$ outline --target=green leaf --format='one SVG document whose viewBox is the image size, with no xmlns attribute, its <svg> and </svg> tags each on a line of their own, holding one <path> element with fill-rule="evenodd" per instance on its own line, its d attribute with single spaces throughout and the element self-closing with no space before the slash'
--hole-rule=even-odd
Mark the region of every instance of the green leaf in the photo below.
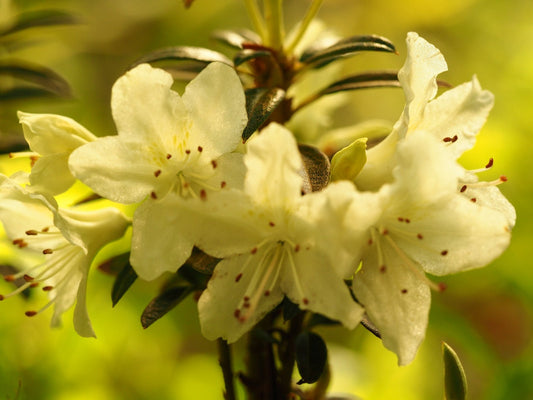
<svg viewBox="0 0 533 400">
<path fill-rule="evenodd" d="M 233 64 L 231 60 L 221 53 L 206 48 L 187 46 L 176 46 L 172 47 L 169 47 L 156 50 L 145 55 L 133 63 L 130 67 L 131 68 L 143 63 L 149 63 L 163 61 L 193 61 L 207 64 L 213 62 L 221 62 L 233 67 Z"/>
<path fill-rule="evenodd" d="M 361 138 L 354 141 L 353 143 L 337 152 L 333 157 L 331 161 L 331 178 L 333 181 L 346 179 L 345 180 L 354 181 L 357 176 L 362 169 L 366 162 L 366 148 L 367 138 Z"/>
<path fill-rule="evenodd" d="M 300 144 L 298 147 L 302 158 L 304 167 L 303 176 L 304 180 L 303 185 L 303 193 L 309 193 L 313 191 L 320 191 L 329 183 L 330 175 L 330 162 L 327 156 L 317 148 L 313 146 L 304 144 Z"/>
<path fill-rule="evenodd" d="M 304 331 L 297 336 L 295 344 L 297 367 L 302 379 L 299 383 L 314 383 L 319 379 L 323 372 L 327 361 L 327 348 L 325 342 L 318 334 L 308 331 Z"/>
<path fill-rule="evenodd" d="M 235 55 L 233 61 L 235 66 L 238 66 L 248 61 L 258 58 L 268 58 L 272 57 L 271 51 L 263 50 L 244 49 Z"/>
<path fill-rule="evenodd" d="M 104 261 L 96 267 L 102 272 L 107 273 L 105 274 L 116 276 L 123 270 L 125 266 L 129 264 L 130 253 L 128 252 L 113 257 Z"/>
<path fill-rule="evenodd" d="M 137 279 L 137 275 L 128 261 L 118 274 L 113 285 L 111 295 L 113 308 L 115 306 L 131 286 L 135 281 Z"/>
<path fill-rule="evenodd" d="M 51 10 L 41 10 L 37 11 L 26 12 L 19 15 L 16 22 L 4 31 L 0 32 L 0 36 L 4 36 L 18 32 L 27 29 L 37 27 L 52 26 L 74 24 L 78 23 L 78 19 L 72 15 L 63 11 Z"/>
<path fill-rule="evenodd" d="M 396 52 L 394 45 L 388 39 L 375 35 L 366 35 L 364 36 L 355 36 L 341 40 L 331 46 L 324 49 L 315 50 L 304 52 L 301 57 L 300 61 L 315 68 L 320 68 L 340 58 L 351 56 L 363 51 L 373 51 L 388 52 L 392 53 Z"/>
<path fill-rule="evenodd" d="M 375 72 L 368 72 L 355 75 L 346 78 L 333 83 L 321 91 L 321 95 L 331 94 L 343 91 L 371 88 L 388 87 L 401 87 L 400 83 L 398 80 L 396 71 L 377 71 Z"/>
<path fill-rule="evenodd" d="M 462 365 L 459 358 L 456 353 L 447 343 L 442 342 L 444 366 L 444 376 L 445 396 L 446 400 L 466 400 L 467 387 L 466 376 Z"/>
<path fill-rule="evenodd" d="M 242 138 L 246 140 L 258 129 L 264 124 L 267 120 L 274 110 L 278 107 L 285 97 L 285 91 L 278 88 L 264 89 L 266 88 L 255 88 L 246 90 L 246 106 L 248 117 L 248 122 L 243 132 Z"/>
<path fill-rule="evenodd" d="M 213 32 L 212 37 L 216 40 L 230 47 L 237 49 L 243 49 L 246 43 L 251 43 L 256 44 L 261 42 L 261 38 L 254 32 L 249 30 L 243 29 L 237 30 L 217 30 Z"/>
<path fill-rule="evenodd" d="M 147 328 L 170 311 L 181 302 L 190 294 L 193 292 L 193 287 L 185 284 L 182 286 L 177 286 L 168 288 L 150 302 L 141 315 L 141 323 L 143 328 Z"/>
<path fill-rule="evenodd" d="M 297 315 L 302 312 L 298 306 L 298 305 L 292 302 L 285 296 L 282 302 L 282 313 L 284 321 L 285 322 L 289 321 Z"/>
<path fill-rule="evenodd" d="M 221 259 L 213 257 L 205 253 L 197 247 L 194 247 L 190 256 L 185 263 L 191 267 L 195 270 L 203 274 L 208 275 L 212 274 L 216 266 L 221 260 Z"/>
<path fill-rule="evenodd" d="M 9 61 L 0 62 L 0 78 L 2 75 L 21 80 L 38 86 L 38 88 L 20 86 L 14 88 L 9 91 L 2 92 L 2 97 L 8 97 L 15 98 L 15 96 L 24 97 L 34 96 L 38 94 L 42 95 L 43 89 L 46 92 L 69 98 L 71 95 L 70 87 L 66 80 L 53 71 L 45 67 L 35 64 L 22 61 L 11 60 Z"/>
</svg>

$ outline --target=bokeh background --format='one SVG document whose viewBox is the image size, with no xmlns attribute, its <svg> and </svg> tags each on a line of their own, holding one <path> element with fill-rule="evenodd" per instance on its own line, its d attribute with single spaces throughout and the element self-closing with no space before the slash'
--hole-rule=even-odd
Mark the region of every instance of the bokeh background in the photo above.
<svg viewBox="0 0 533 400">
<path fill-rule="evenodd" d="M 412 365 L 398 368 L 395 356 L 383 348 L 378 340 L 361 327 L 350 333 L 340 328 L 323 328 L 320 333 L 327 337 L 333 373 L 332 391 L 354 394 L 364 399 L 441 399 L 443 395 L 441 345 L 443 340 L 452 345 L 463 361 L 469 382 L 470 400 L 533 399 L 533 285 L 532 238 L 533 160 L 531 142 L 533 119 L 533 3 L 529 0 L 450 0 L 446 2 L 421 0 L 325 0 L 319 17 L 340 36 L 374 33 L 389 37 L 397 46 L 400 55 L 372 54 L 358 56 L 345 64 L 346 71 L 386 68 L 399 69 L 405 59 L 405 33 L 414 30 L 441 49 L 450 67 L 440 78 L 457 85 L 477 74 L 482 86 L 496 94 L 496 104 L 474 150 L 464 156 L 463 163 L 472 168 L 482 167 L 493 156 L 496 166 L 484 176 L 489 179 L 505 174 L 510 180 L 500 188 L 517 208 L 518 220 L 511 245 L 504 255 L 486 268 L 444 278 L 449 290 L 434 294 L 428 336 Z M 158 283 L 145 284 L 137 282 L 113 310 L 110 298 L 112 278 L 94 270 L 89 283 L 88 308 L 99 339 L 82 339 L 72 330 L 71 313 L 65 315 L 63 329 L 48 329 L 49 314 L 30 319 L 23 312 L 44 299 L 13 298 L 0 304 L 0 399 L 56 400 L 175 399 L 221 399 L 222 381 L 218 368 L 215 344 L 200 337 L 194 302 L 190 299 L 145 331 L 139 323 L 140 314 L 158 289 Z M 65 77 L 72 87 L 74 99 L 0 100 L 0 129 L 3 144 L 21 135 L 15 111 L 58 113 L 72 117 L 98 135 L 115 134 L 109 106 L 111 85 L 135 59 L 153 49 L 173 45 L 219 46 L 209 39 L 210 30 L 250 26 L 242 0 L 196 0 L 188 11 L 179 0 L 116 0 L 12 1 L 0 0 L 0 24 L 10 24 L 10 18 L 19 12 L 44 8 L 68 11 L 81 21 L 76 26 L 30 29 L 19 36 L 32 45 L 13 49 L 0 41 L 0 57 L 13 57 L 46 65 Z M 395 122 L 404 104 L 401 90 L 383 89 L 348 94 L 348 102 L 333 115 L 335 127 L 377 118 Z M 292 25 L 310 4 L 308 0 L 286 0 L 286 24 Z M 9 173 L 13 165 L 4 158 L 0 164 L 0 172 Z M 9 284 L 0 282 L 0 292 L 10 292 Z"/>
</svg>

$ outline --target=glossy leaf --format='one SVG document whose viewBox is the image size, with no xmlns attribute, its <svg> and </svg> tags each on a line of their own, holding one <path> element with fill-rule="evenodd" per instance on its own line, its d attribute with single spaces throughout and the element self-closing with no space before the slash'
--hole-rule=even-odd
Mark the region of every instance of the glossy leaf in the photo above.
<svg viewBox="0 0 533 400">
<path fill-rule="evenodd" d="M 298 147 L 302 158 L 304 167 L 303 176 L 304 177 L 303 188 L 304 193 L 309 193 L 313 191 L 320 191 L 329 183 L 331 166 L 328 158 L 324 153 L 314 146 L 304 144 L 300 144 Z"/>
<path fill-rule="evenodd" d="M 213 32 L 212 37 L 216 40 L 230 47 L 237 49 L 243 49 L 245 43 L 260 43 L 261 39 L 255 32 L 244 29 L 240 29 L 238 30 L 217 30 Z"/>
<path fill-rule="evenodd" d="M 285 322 L 289 321 L 297 315 L 302 312 L 298 306 L 298 305 L 292 302 L 286 297 L 285 296 L 282 302 L 282 313 L 284 321 Z"/>
<path fill-rule="evenodd" d="M 371 72 L 354 75 L 333 83 L 320 92 L 322 95 L 340 92 L 342 91 L 383 87 L 401 87 L 397 77 L 397 72 L 393 71 L 380 71 L 378 72 Z"/>
<path fill-rule="evenodd" d="M 447 343 L 443 342 L 443 347 L 444 372 L 445 400 L 466 400 L 467 387 L 466 376 L 460 360 L 456 353 Z"/>
<path fill-rule="evenodd" d="M 143 63 L 149 63 L 163 61 L 194 61 L 206 64 L 213 62 L 221 62 L 231 66 L 234 66 L 231 60 L 221 53 L 206 48 L 187 46 L 175 46 L 173 47 L 169 47 L 156 50 L 145 55 L 136 61 L 130 68 Z"/>
<path fill-rule="evenodd" d="M 63 78 L 53 71 L 45 67 L 31 63 L 19 61 L 5 61 L 0 63 L 0 76 L 6 76 L 39 86 L 37 88 L 29 87 L 16 87 L 10 90 L 11 94 L 9 94 L 9 91 L 3 92 L 2 97 L 26 97 L 38 95 L 42 95 L 43 91 L 65 97 L 69 97 L 71 93 L 69 85 Z"/>
<path fill-rule="evenodd" d="M 320 68 L 340 58 L 351 56 L 363 51 L 372 51 L 389 52 L 393 53 L 396 51 L 394 46 L 388 39 L 374 35 L 367 35 L 363 36 L 355 36 L 341 40 L 329 47 L 315 51 L 304 52 L 301 57 L 300 61 L 315 68 Z"/>
<path fill-rule="evenodd" d="M 317 381 L 323 373 L 327 360 L 327 348 L 323 339 L 316 333 L 306 331 L 301 333 L 297 336 L 295 345 L 296 353 L 296 361 L 298 369 L 302 379 L 299 383 L 313 383 Z"/>
<path fill-rule="evenodd" d="M 113 285 L 111 294 L 112 302 L 113 308 L 128 290 L 135 281 L 137 279 L 137 275 L 128 261 L 118 274 Z"/>
<path fill-rule="evenodd" d="M 205 253 L 197 247 L 194 247 L 190 256 L 185 263 L 187 265 L 191 267 L 195 270 L 203 274 L 208 275 L 212 274 L 216 266 L 221 260 L 221 259 L 213 257 Z"/>
<path fill-rule="evenodd" d="M 141 324 L 145 329 L 151 325 L 170 311 L 182 301 L 190 294 L 193 292 L 193 287 L 184 283 L 182 286 L 176 286 L 168 288 L 150 302 L 141 315 Z"/>
<path fill-rule="evenodd" d="M 282 89 L 276 88 L 267 89 L 263 88 L 246 89 L 246 105 L 248 117 L 248 123 L 243 132 L 242 138 L 246 140 L 258 129 L 264 124 L 272 113 L 285 97 L 285 93 Z"/>
<path fill-rule="evenodd" d="M 273 55 L 269 51 L 265 50 L 244 49 L 235 55 L 233 61 L 235 66 L 238 66 L 248 61 L 258 58 L 269 58 Z"/>
<path fill-rule="evenodd" d="M 40 10 L 36 11 L 26 12 L 19 15 L 16 22 L 4 31 L 0 32 L 0 36 L 11 34 L 27 29 L 37 27 L 52 26 L 74 24 L 78 22 L 77 18 L 70 14 L 62 11 L 52 10 Z"/>
</svg>

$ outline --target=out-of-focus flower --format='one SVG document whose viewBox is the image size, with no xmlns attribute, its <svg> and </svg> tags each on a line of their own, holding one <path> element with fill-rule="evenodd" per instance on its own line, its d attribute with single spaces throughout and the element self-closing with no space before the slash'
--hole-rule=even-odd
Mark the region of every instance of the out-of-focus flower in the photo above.
<svg viewBox="0 0 533 400">
<path fill-rule="evenodd" d="M 60 209 L 55 201 L 46 195 L 27 190 L 17 183 L 2 175 L 0 179 L 0 217 L 7 235 L 16 247 L 43 254 L 44 261 L 16 274 L 3 277 L 9 282 L 21 277 L 26 282 L 8 295 L 0 295 L 1 301 L 26 289 L 40 286 L 43 291 L 49 293 L 50 301 L 38 311 L 27 311 L 25 315 L 34 316 L 54 304 L 54 313 L 52 319 L 52 327 L 61 323 L 61 315 L 75 303 L 74 326 L 80 336 L 95 336 L 86 308 L 86 290 L 88 271 L 94 256 L 104 245 L 121 237 L 130 223 L 120 211 L 114 208 L 104 208 L 92 211 L 81 211 L 74 209 Z"/>
</svg>

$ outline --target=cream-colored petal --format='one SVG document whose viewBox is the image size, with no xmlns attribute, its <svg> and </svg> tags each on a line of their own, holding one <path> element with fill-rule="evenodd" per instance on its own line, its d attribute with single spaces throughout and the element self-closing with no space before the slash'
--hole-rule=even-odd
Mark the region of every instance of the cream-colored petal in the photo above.
<svg viewBox="0 0 533 400">
<path fill-rule="evenodd" d="M 69 189 L 74 184 L 75 179 L 68 168 L 68 160 L 71 153 L 57 153 L 40 157 L 32 168 L 30 176 L 30 182 L 36 191 L 46 191 L 54 195 L 62 193 Z"/>
</svg>

